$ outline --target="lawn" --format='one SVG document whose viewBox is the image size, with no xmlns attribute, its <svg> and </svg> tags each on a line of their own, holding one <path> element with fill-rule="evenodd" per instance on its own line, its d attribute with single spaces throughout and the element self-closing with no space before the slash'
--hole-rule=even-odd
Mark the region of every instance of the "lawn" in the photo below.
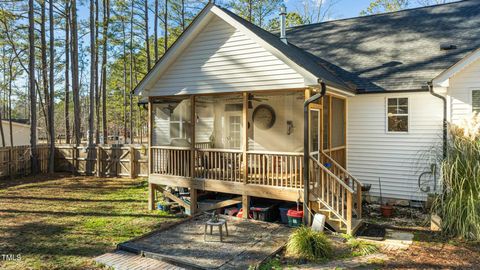
<svg viewBox="0 0 480 270">
<path fill-rule="evenodd" d="M 17 180 L 0 180 L 0 269 L 98 269 L 103 267 L 94 263 L 91 258 L 114 249 L 118 243 L 144 234 L 160 227 L 167 222 L 173 222 L 177 219 L 159 211 L 147 211 L 147 186 L 145 180 L 137 180 L 113 178 L 77 177 L 55 175 L 26 178 Z"/>
</svg>

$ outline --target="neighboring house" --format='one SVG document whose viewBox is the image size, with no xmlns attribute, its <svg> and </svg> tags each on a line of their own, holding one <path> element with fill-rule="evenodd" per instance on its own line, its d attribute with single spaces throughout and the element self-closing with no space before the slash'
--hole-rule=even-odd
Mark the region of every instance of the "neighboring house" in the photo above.
<svg viewBox="0 0 480 270">
<path fill-rule="evenodd" d="M 30 145 L 30 126 L 26 120 L 20 119 L 12 119 L 12 124 L 13 146 L 17 146 Z M 10 135 L 10 129 L 9 120 L 1 120 L 5 138 L 5 146 L 11 146 Z M 0 139 L 1 140 L 1 136 Z"/>
<path fill-rule="evenodd" d="M 135 93 L 149 99 L 150 127 L 150 191 L 161 185 L 179 186 L 191 189 L 193 212 L 198 189 L 243 195 L 243 206 L 248 205 L 248 196 L 253 196 L 295 201 L 303 198 L 303 160 L 305 120 L 303 112 L 304 100 L 321 92 L 323 97 L 308 106 L 310 206 L 314 211 L 326 213 L 329 224 L 337 224 L 339 230 L 353 231 L 356 224 L 354 218 L 361 218 L 360 209 L 355 210 L 360 183 L 372 185 L 370 195 L 379 196 L 379 177 L 381 182 L 383 197 L 410 201 L 425 200 L 428 187 L 431 193 L 440 186 L 432 177 L 421 179 L 422 191 L 418 183 L 420 174 L 431 170 L 442 150 L 444 96 L 448 121 L 456 123 L 480 107 L 480 26 L 480 1 L 472 0 L 390 13 L 300 26 L 280 32 L 280 37 L 250 23 L 227 10 L 210 3 L 206 7 L 135 89 Z M 151 206 L 154 192 L 150 192 Z"/>
</svg>

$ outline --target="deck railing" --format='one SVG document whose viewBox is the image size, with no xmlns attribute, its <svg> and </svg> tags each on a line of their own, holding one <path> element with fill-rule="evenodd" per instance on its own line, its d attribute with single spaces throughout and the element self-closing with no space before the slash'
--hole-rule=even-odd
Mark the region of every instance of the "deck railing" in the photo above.
<svg viewBox="0 0 480 270">
<path fill-rule="evenodd" d="M 243 182 L 246 174 L 247 184 L 255 184 L 293 188 L 303 188 L 303 154 L 294 152 L 271 152 L 247 151 L 245 161 L 243 151 L 231 149 L 197 149 L 192 150 L 194 151 L 194 166 L 193 177 L 199 179 L 219 180 L 233 182 Z M 151 165 L 151 170 L 152 174 L 157 174 L 187 177 L 191 177 L 191 148 L 187 147 L 159 146 L 151 146 L 151 153 L 152 158 Z"/>
<path fill-rule="evenodd" d="M 352 216 L 352 208 L 353 204 L 352 201 L 354 190 L 328 168 L 319 161 L 314 158 L 310 157 L 310 187 L 312 195 L 324 206 L 322 207 L 329 209 L 333 215 L 347 226 L 351 226 Z"/>
<path fill-rule="evenodd" d="M 154 174 L 171 175 L 176 176 L 191 177 L 191 156 L 190 147 L 159 146 L 151 146 L 151 172 Z"/>
<path fill-rule="evenodd" d="M 218 180 L 237 182 L 242 182 L 242 172 L 241 170 L 243 159 L 242 151 L 238 150 L 218 149 L 195 149 L 195 172 L 194 177 L 196 178 Z"/>
<path fill-rule="evenodd" d="M 359 181 L 342 166 L 332 157 L 323 152 L 321 154 L 321 159 L 322 163 L 328 165 L 330 171 L 340 179 L 347 185 L 352 189 L 355 194 L 355 200 L 357 216 L 361 218 L 362 212 L 361 214 L 362 209 L 361 205 L 362 199 L 362 185 L 360 181 Z"/>
<path fill-rule="evenodd" d="M 252 184 L 259 184 L 279 187 L 298 188 L 303 188 L 303 154 L 294 152 L 267 152 L 249 151 L 247 154 L 247 165 L 248 170 L 247 179 L 247 183 Z"/>
</svg>

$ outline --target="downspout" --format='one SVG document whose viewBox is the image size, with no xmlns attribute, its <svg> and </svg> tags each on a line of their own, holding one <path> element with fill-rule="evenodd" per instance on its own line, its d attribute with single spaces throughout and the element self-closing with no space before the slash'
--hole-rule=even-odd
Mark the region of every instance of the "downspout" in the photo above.
<svg viewBox="0 0 480 270">
<path fill-rule="evenodd" d="M 428 82 L 427 84 L 429 91 L 430 94 L 442 100 L 443 102 L 443 158 L 444 160 L 447 156 L 447 102 L 445 97 L 433 91 L 433 87 L 432 82 Z"/>
<path fill-rule="evenodd" d="M 326 85 L 322 80 L 318 80 L 321 86 L 321 92 L 311 97 L 304 102 L 304 162 L 303 172 L 304 194 L 303 211 L 304 215 L 303 216 L 303 220 L 304 224 L 308 226 L 310 223 L 310 215 L 308 206 L 309 198 L 309 138 L 309 104 L 310 104 L 320 99 L 325 95 L 326 91 Z"/>
<path fill-rule="evenodd" d="M 447 122 L 447 104 L 446 97 L 434 92 L 432 82 L 428 82 L 427 84 L 429 91 L 430 94 L 442 100 L 443 102 L 443 126 L 442 124 L 443 132 L 443 142 L 442 140 L 443 146 L 442 148 L 443 152 L 443 156 L 442 154 L 444 161 L 447 157 L 447 127 L 448 129 Z M 435 168 L 433 166 L 432 168 L 432 172 L 434 176 L 434 192 L 436 192 L 437 187 L 436 172 L 434 172 Z"/>
</svg>

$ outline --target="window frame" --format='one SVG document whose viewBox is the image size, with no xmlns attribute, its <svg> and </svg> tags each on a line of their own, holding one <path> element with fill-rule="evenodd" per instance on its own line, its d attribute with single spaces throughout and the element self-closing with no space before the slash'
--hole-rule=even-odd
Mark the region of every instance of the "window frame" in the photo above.
<svg viewBox="0 0 480 270">
<path fill-rule="evenodd" d="M 410 117 L 411 109 L 410 102 L 410 98 L 406 96 L 395 96 L 391 97 L 386 97 L 385 100 L 385 132 L 388 134 L 409 134 L 410 130 Z M 388 103 L 389 99 L 403 99 L 403 98 L 407 99 L 407 106 L 408 112 L 405 114 L 394 114 L 394 116 L 406 116 L 407 118 L 407 131 L 389 131 L 389 122 Z"/>
<path fill-rule="evenodd" d="M 188 125 L 188 121 L 184 119 L 184 117 L 186 113 L 184 108 L 181 108 L 179 112 L 179 116 L 178 120 L 172 120 L 173 116 L 174 115 L 170 115 L 169 124 L 169 131 L 170 139 L 171 141 L 175 139 L 188 139 L 188 133 L 187 135 L 186 125 Z M 172 134 L 172 124 L 178 124 L 179 126 L 178 133 L 179 131 L 179 137 L 173 137 Z M 182 136 L 186 135 L 185 136 L 185 137 Z"/>
<path fill-rule="evenodd" d="M 480 106 L 476 107 L 479 108 L 476 112 L 474 109 L 474 106 L 473 101 L 474 101 L 473 97 L 473 93 L 476 91 L 480 92 L 480 88 L 473 88 L 475 89 L 471 89 L 470 93 L 470 97 L 471 103 L 470 101 L 471 109 L 471 113 L 478 112 L 476 113 L 480 114 Z"/>
</svg>

